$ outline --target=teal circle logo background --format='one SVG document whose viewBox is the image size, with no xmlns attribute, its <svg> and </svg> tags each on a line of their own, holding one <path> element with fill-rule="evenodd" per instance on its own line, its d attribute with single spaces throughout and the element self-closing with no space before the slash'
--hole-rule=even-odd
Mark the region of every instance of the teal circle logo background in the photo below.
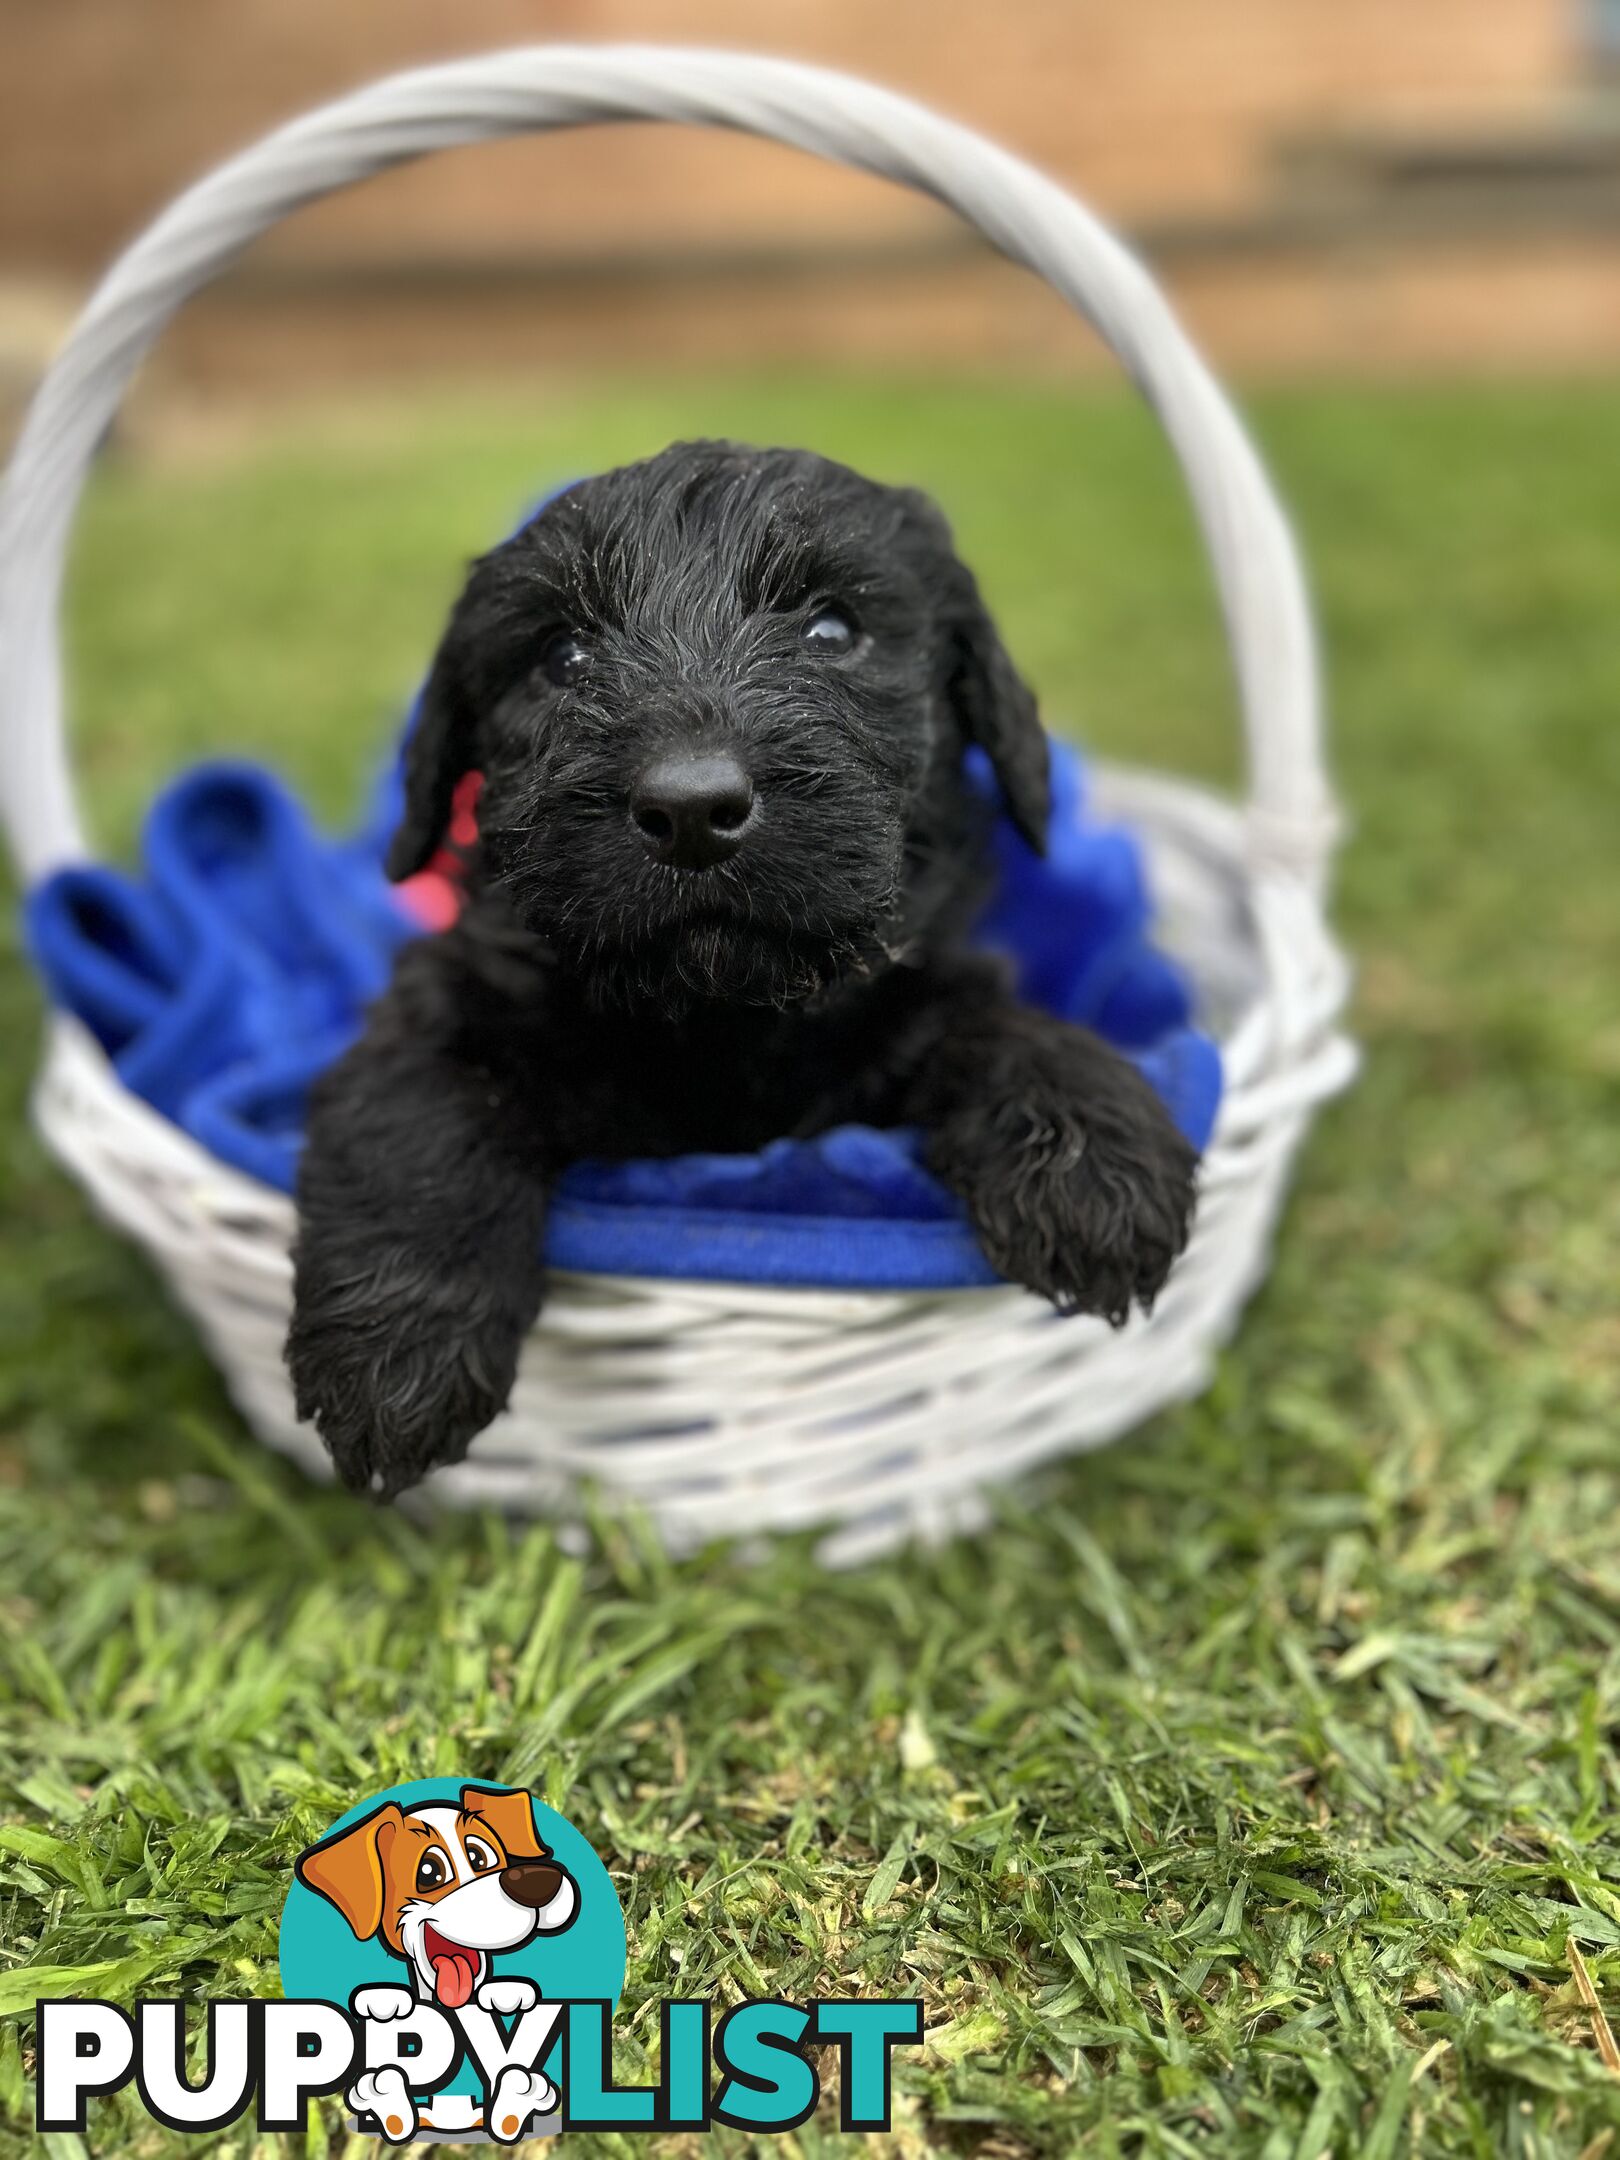
<svg viewBox="0 0 1620 2160">
<path fill-rule="evenodd" d="M 622 1910 L 608 1871 L 583 1835 L 567 1819 L 530 1792 L 529 1797 L 538 1834 L 573 1879 L 580 1901 L 575 1919 L 561 1932 L 537 1935 L 522 1947 L 495 1954 L 494 1976 L 525 1976 L 535 1983 L 545 2001 L 603 1999 L 616 2006 L 624 1984 L 628 1944 Z M 294 1878 L 284 1907 L 278 1943 L 283 1994 L 289 1999 L 320 1999 L 346 2009 L 355 1988 L 376 1985 L 415 1986 L 410 1968 L 375 1937 L 361 1942 L 329 1901 Z M 322 1836 L 343 1831 L 391 1801 L 405 1809 L 424 1804 L 458 1805 L 464 1785 L 510 1791 L 493 1780 L 458 1777 L 415 1781 L 379 1791 L 338 1817 Z M 442 2089 L 448 2092 L 477 2090 L 476 2074 L 466 2064 Z"/>
</svg>

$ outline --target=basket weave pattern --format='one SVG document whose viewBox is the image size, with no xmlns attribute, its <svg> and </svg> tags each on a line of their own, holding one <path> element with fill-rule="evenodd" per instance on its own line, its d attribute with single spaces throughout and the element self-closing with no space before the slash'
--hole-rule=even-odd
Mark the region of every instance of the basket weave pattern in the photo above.
<svg viewBox="0 0 1620 2160">
<path fill-rule="evenodd" d="M 826 1558 L 854 1561 L 906 1534 L 944 1534 L 978 1519 L 982 1486 L 1066 1451 L 1100 1444 L 1201 1386 L 1265 1265 L 1293 1154 L 1318 1103 L 1349 1079 L 1354 1055 L 1339 1030 L 1348 974 L 1323 916 L 1322 887 L 1336 824 L 1325 774 L 1310 614 L 1292 538 L 1246 435 L 1143 268 L 1072 196 L 976 135 L 868 84 L 787 62 L 684 50 L 554 47 L 497 54 L 390 78 L 280 130 L 191 189 L 112 268 L 40 390 L 0 496 L 0 807 L 25 878 L 84 854 L 66 747 L 57 627 L 67 540 L 93 453 L 143 357 L 175 309 L 255 236 L 295 206 L 404 159 L 490 137 L 633 117 L 733 128 L 780 140 L 936 195 L 1090 318 L 1152 402 L 1182 464 L 1216 573 L 1246 724 L 1251 800 L 1238 808 L 1184 782 L 1102 770 L 1096 807 L 1130 822 L 1144 843 L 1164 944 L 1188 966 L 1222 1048 L 1226 1094 L 1202 1172 L 1195 1234 L 1154 1313 L 1115 1333 L 1091 1319 L 1062 1319 L 1020 1289 L 887 1295 L 557 1275 L 525 1355 L 509 1411 L 426 1490 L 447 1500 L 564 1511 L 582 1479 L 640 1501 L 677 1545 L 728 1532 L 829 1523 Z M 284 1198 L 222 1166 L 125 1089 L 86 1032 L 58 1017 L 34 1101 L 42 1133 L 111 1221 L 148 1251 L 199 1328 L 244 1412 L 266 1441 L 324 1469 L 319 1440 L 295 1421 L 280 1354 L 289 1306 L 291 1211 Z"/>
</svg>

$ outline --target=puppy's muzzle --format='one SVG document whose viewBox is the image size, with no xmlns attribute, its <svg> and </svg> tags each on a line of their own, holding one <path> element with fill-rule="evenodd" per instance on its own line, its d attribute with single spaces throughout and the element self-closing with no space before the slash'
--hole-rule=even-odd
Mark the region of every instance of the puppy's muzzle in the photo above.
<svg viewBox="0 0 1620 2160">
<path fill-rule="evenodd" d="M 510 1864 L 501 1871 L 499 1879 L 502 1890 L 515 1904 L 537 1911 L 549 1905 L 561 1889 L 564 1879 L 562 1869 L 544 1862 L 521 1862 Z"/>
<path fill-rule="evenodd" d="M 754 791 L 751 779 L 731 751 L 678 750 L 661 754 L 643 770 L 631 794 L 630 817 L 648 855 L 657 862 L 683 871 L 711 868 L 735 854 L 754 816 Z"/>
</svg>

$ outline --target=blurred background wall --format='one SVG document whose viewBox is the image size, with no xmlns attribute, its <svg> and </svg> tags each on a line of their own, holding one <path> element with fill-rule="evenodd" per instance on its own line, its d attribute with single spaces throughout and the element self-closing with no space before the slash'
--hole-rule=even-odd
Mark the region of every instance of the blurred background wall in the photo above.
<svg viewBox="0 0 1620 2160">
<path fill-rule="evenodd" d="M 1071 183 L 1140 242 L 1219 361 L 1248 372 L 1604 367 L 1620 356 L 1620 0 L 962 0 L 275 0 L 0 0 L 0 379 L 25 380 L 97 266 L 189 177 L 278 119 L 381 70 L 462 50 L 549 38 L 682 39 L 779 50 L 863 71 L 977 123 Z M 189 316 L 163 353 L 171 381 L 268 389 L 352 377 L 646 358 L 815 356 L 1069 365 L 1084 343 L 1044 289 L 993 259 L 930 205 L 767 146 L 644 127 L 461 152 L 353 191 L 282 228 Z"/>
</svg>

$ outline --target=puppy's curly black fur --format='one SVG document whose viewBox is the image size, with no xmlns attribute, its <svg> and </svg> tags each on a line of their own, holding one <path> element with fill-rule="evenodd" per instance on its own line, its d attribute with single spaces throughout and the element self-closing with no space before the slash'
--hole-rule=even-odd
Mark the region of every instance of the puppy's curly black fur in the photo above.
<svg viewBox="0 0 1620 2160">
<path fill-rule="evenodd" d="M 580 1159 L 742 1150 L 849 1121 L 922 1127 L 932 1168 L 959 1195 L 997 1269 L 1071 1311 L 1123 1321 L 1134 1302 L 1150 1305 L 1187 1237 L 1195 1159 L 1140 1073 L 1094 1035 L 1017 1004 L 998 965 L 963 943 L 984 891 L 988 813 L 961 769 L 970 744 L 987 753 L 1009 813 L 1032 848 L 1044 844 L 1048 756 L 1036 710 L 934 505 L 808 453 L 696 442 L 572 487 L 473 569 L 434 662 L 407 750 L 405 815 L 388 864 L 396 878 L 418 871 L 439 845 L 461 775 L 484 774 L 468 908 L 449 932 L 408 945 L 361 1038 L 317 1088 L 300 1178 L 295 1312 L 287 1350 L 301 1416 L 315 1419 L 345 1483 L 391 1495 L 464 1451 L 508 1398 L 521 1341 L 542 1300 L 541 1238 L 548 1187 Z"/>
</svg>

